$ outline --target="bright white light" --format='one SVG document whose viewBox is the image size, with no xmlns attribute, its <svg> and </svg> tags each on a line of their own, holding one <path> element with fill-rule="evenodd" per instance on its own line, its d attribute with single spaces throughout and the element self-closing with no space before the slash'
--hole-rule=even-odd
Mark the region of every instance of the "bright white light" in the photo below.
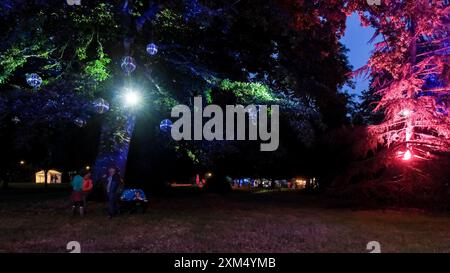
<svg viewBox="0 0 450 273">
<path fill-rule="evenodd" d="M 407 150 L 404 155 L 403 158 L 404 161 L 407 161 L 411 159 L 412 158 L 412 154 L 410 150 Z"/>
<path fill-rule="evenodd" d="M 406 109 L 402 111 L 401 115 L 405 117 L 409 117 L 411 114 L 411 110 L 407 109 Z"/>
<path fill-rule="evenodd" d="M 127 89 L 124 91 L 126 91 L 124 95 L 124 99 L 126 106 L 135 106 L 140 103 L 141 98 L 138 92 L 137 92 L 133 90 Z"/>
</svg>

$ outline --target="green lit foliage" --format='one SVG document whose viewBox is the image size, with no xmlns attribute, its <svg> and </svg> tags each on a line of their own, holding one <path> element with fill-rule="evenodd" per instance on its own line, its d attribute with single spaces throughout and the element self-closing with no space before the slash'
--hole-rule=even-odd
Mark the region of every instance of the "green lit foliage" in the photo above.
<svg viewBox="0 0 450 273">
<path fill-rule="evenodd" d="M 181 32 L 186 29 L 185 23 L 183 19 L 182 15 L 173 10 L 166 8 L 159 12 L 157 16 L 155 21 L 155 25 L 158 30 L 162 32 L 168 31 L 173 32 Z"/>
<path fill-rule="evenodd" d="M 83 61 L 87 59 L 88 58 L 87 53 L 87 49 L 91 43 L 93 39 L 94 34 L 92 33 L 93 34 L 88 37 L 90 38 L 83 37 L 79 38 L 78 41 L 79 46 L 75 49 L 75 53 L 78 59 L 78 60 Z"/>
<path fill-rule="evenodd" d="M 178 101 L 170 97 L 161 97 L 153 101 L 154 104 L 160 105 L 167 109 L 170 109 L 179 104 L 180 104 Z"/>
<path fill-rule="evenodd" d="M 193 150 L 195 149 L 189 148 L 185 145 L 178 144 L 174 146 L 174 151 L 178 153 L 179 154 L 183 154 L 187 156 L 191 161 L 192 163 L 196 164 L 200 163 L 199 155 L 198 157 L 197 154 L 200 153 L 202 152 L 200 151 L 195 151 Z"/>
<path fill-rule="evenodd" d="M 213 103 L 212 90 L 211 88 L 208 88 L 204 93 L 206 100 L 206 101 L 208 104 L 212 104 Z"/>
<path fill-rule="evenodd" d="M 80 9 L 73 10 L 70 15 L 75 27 L 78 31 L 76 32 L 78 37 L 76 40 L 75 49 L 74 48 L 75 54 L 83 69 L 83 74 L 95 82 L 102 82 L 111 77 L 111 72 L 109 66 L 112 61 L 108 54 L 104 52 L 102 42 L 115 38 L 110 34 L 119 31 L 119 26 L 117 20 L 114 15 L 114 7 L 108 3 L 100 3 L 93 7 L 88 6 Z M 96 41 L 96 54 L 89 54 L 89 49 L 93 47 Z"/>
<path fill-rule="evenodd" d="M 0 74 L 0 84 L 4 83 L 12 74 L 16 69 L 22 66 L 26 63 L 27 59 L 19 48 L 14 46 L 9 49 L 3 54 L 0 57 L 0 65 L 2 69 L 1 73 Z"/>
<path fill-rule="evenodd" d="M 113 10 L 114 8 L 111 4 L 107 3 L 99 3 L 98 5 L 92 8 L 88 6 L 83 6 L 78 9 L 74 9 L 70 14 L 70 18 L 72 19 L 74 26 L 81 28 L 85 27 L 89 29 L 93 26 L 102 27 L 113 27 L 117 28 L 115 23 Z"/>
<path fill-rule="evenodd" d="M 8 79 L 8 78 L 14 74 L 16 70 L 24 66 L 27 62 L 29 58 L 41 58 L 48 59 L 50 55 L 54 50 L 54 47 L 45 39 L 42 36 L 38 35 L 34 35 L 32 39 L 27 38 L 26 31 L 20 35 L 18 39 L 11 44 L 0 56 L 0 84 L 4 84 Z M 39 26 L 37 29 L 38 34 L 41 32 L 41 28 Z"/>
<path fill-rule="evenodd" d="M 219 88 L 224 91 L 233 93 L 237 99 L 239 103 L 250 104 L 255 102 L 262 103 L 268 103 L 276 101 L 278 99 L 274 95 L 270 90 L 268 86 L 258 83 L 242 82 L 236 81 L 232 81 L 225 79 L 219 83 Z"/>
<path fill-rule="evenodd" d="M 193 161 L 191 162 L 198 163 L 199 163 L 199 160 L 195 154 L 195 153 L 188 149 L 186 151 L 187 156 Z"/>
<path fill-rule="evenodd" d="M 103 51 L 101 44 L 99 44 L 98 47 L 97 53 L 99 58 L 88 62 L 84 68 L 84 72 L 91 78 L 97 81 L 103 81 L 107 80 L 110 76 L 107 65 L 112 61 L 111 60 Z"/>
<path fill-rule="evenodd" d="M 342 77 L 339 68 L 345 68 L 345 64 L 333 61 L 337 51 L 334 33 L 316 28 L 310 32 L 301 27 L 293 27 L 290 21 L 296 17 L 282 10 L 277 1 L 270 0 L 262 4 L 249 1 L 224 1 L 206 0 L 198 1 L 200 13 L 187 15 L 186 1 L 155 1 L 139 0 L 129 1 L 130 12 L 123 12 L 123 1 L 82 0 L 82 6 L 68 7 L 62 1 L 52 0 L 55 5 L 36 5 L 26 4 L 15 12 L 28 24 L 16 28 L 12 17 L 3 20 L 11 33 L 11 44 L 2 45 L 0 60 L 0 85 L 19 71 L 20 67 L 33 71 L 61 69 L 63 73 L 46 73 L 42 80 L 50 82 L 43 91 L 52 89 L 56 92 L 75 93 L 88 101 L 95 95 L 101 96 L 111 102 L 111 109 L 105 116 L 105 125 L 114 127 L 117 106 L 112 98 L 117 94 L 111 90 L 119 89 L 124 78 L 119 62 L 125 53 L 134 57 L 139 67 L 128 79 L 140 86 L 151 107 L 143 107 L 139 112 L 144 116 L 150 111 L 166 113 L 168 109 L 180 103 L 189 104 L 194 95 L 204 95 L 206 103 L 271 104 L 278 104 L 283 108 L 284 92 L 301 98 L 292 103 L 290 118 L 301 121 L 306 114 L 300 100 L 307 95 L 318 101 L 332 99 Z M 208 157 L 210 150 L 218 157 L 237 151 L 248 152 L 251 148 L 247 144 L 207 142 L 209 143 L 189 142 L 176 145 L 183 145 L 178 152 L 195 163 L 203 164 L 208 160 L 213 161 L 215 156 Z M 51 60 L 51 62 L 33 64 L 30 69 L 27 60 L 30 54 Z M 150 57 L 145 50 L 148 42 L 153 42 L 159 46 L 159 54 Z M 115 135 L 105 134 L 105 138 L 111 138 L 114 143 L 125 143 L 129 141 L 126 135 Z M 154 15 L 147 15 L 155 2 L 158 6 Z M 46 27 L 40 35 L 35 35 L 35 29 L 42 26 Z M 16 39 L 22 33 L 26 33 L 31 30 L 23 39 Z M 128 49 L 124 44 L 126 38 L 131 41 Z M 331 91 L 319 97 L 323 90 Z M 318 17 L 312 11 L 309 17 Z M 33 50 L 27 50 L 31 45 L 36 46 Z M 142 22 L 142 26 L 138 28 L 136 22 Z M 316 25 L 315 19 L 307 22 Z M 250 74 L 256 76 L 249 82 Z M 40 41 L 35 41 L 31 38 L 39 37 Z M 36 9 L 30 13 L 30 6 Z M 304 126 L 298 126 L 304 132 Z"/>
</svg>

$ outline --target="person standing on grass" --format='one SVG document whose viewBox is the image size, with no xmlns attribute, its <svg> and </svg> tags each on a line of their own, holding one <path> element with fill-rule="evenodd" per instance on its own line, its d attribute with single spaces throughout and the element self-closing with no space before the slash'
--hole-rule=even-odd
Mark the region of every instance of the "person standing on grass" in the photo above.
<svg viewBox="0 0 450 273">
<path fill-rule="evenodd" d="M 91 192 L 93 188 L 93 182 L 91 178 L 91 172 L 89 171 L 87 171 L 84 176 L 83 179 L 83 184 L 82 188 L 83 196 L 83 203 L 85 210 L 86 208 L 87 202 L 87 198 L 88 196 Z"/>
<path fill-rule="evenodd" d="M 111 218 L 117 214 L 118 212 L 118 198 L 121 181 L 121 177 L 120 177 L 118 169 L 113 166 L 108 169 L 108 173 L 107 174 L 103 176 L 105 185 L 106 194 L 108 202 L 108 217 Z"/>
<path fill-rule="evenodd" d="M 78 174 L 73 177 L 73 178 L 71 182 L 72 190 L 71 201 L 72 199 L 72 213 L 75 214 L 78 206 L 79 210 L 80 216 L 84 216 L 83 193 L 82 195 L 83 183 L 83 178 Z"/>
</svg>

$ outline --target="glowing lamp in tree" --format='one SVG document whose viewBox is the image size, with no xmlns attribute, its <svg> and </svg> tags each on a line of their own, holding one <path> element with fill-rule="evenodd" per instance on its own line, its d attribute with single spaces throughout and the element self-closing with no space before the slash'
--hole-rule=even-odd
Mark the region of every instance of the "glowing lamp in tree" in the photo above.
<svg viewBox="0 0 450 273">
<path fill-rule="evenodd" d="M 411 150 L 408 149 L 403 155 L 402 159 L 404 160 L 402 161 L 408 161 L 412 159 L 412 154 Z"/>
<path fill-rule="evenodd" d="M 401 113 L 402 116 L 405 117 L 410 117 L 412 113 L 412 111 L 408 109 L 404 109 Z"/>
<path fill-rule="evenodd" d="M 36 89 L 40 87 L 42 83 L 42 79 L 39 75 L 35 73 L 30 73 L 32 74 L 27 74 L 26 77 L 27 84 Z"/>
<path fill-rule="evenodd" d="M 137 107 L 141 101 L 141 95 L 136 91 L 132 89 L 126 88 L 125 88 L 123 96 L 124 104 L 127 107 Z"/>
<path fill-rule="evenodd" d="M 147 45 L 146 50 L 149 55 L 153 56 L 157 54 L 158 52 L 158 48 L 156 44 L 152 43 L 151 43 Z"/>
<path fill-rule="evenodd" d="M 128 75 L 130 75 L 136 68 L 137 67 L 134 59 L 130 56 L 126 56 L 122 59 L 121 66 L 122 70 Z"/>
</svg>

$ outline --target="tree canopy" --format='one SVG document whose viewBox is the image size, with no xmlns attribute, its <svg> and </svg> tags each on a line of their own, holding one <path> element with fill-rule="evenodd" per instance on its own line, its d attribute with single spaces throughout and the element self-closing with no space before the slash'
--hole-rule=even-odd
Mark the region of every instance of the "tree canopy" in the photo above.
<svg viewBox="0 0 450 273">
<path fill-rule="evenodd" d="M 177 1 L 82 1 L 81 5 L 70 5 L 60 0 L 36 1 L 2 1 L 0 28 L 4 38 L 1 44 L 0 95 L 3 144 L 8 151 L 15 151 L 18 157 L 37 154 L 64 168 L 81 167 L 83 162 L 92 161 L 99 149 L 114 149 L 133 138 L 142 139 L 150 135 L 152 144 L 161 144 L 168 149 L 160 152 L 186 157 L 199 166 L 219 160 L 226 154 L 248 154 L 247 161 L 252 162 L 257 156 L 248 151 L 250 146 L 239 143 L 174 143 L 155 129 L 160 120 L 168 117 L 172 106 L 180 103 L 191 105 L 193 96 L 201 95 L 207 103 L 223 104 L 238 103 L 244 104 L 277 102 L 282 108 L 282 129 L 286 135 L 278 152 L 265 157 L 270 163 L 286 159 L 292 163 L 291 169 L 301 164 L 294 161 L 300 151 L 311 154 L 319 138 L 329 130 L 348 124 L 347 109 L 348 97 L 340 92 L 340 88 L 349 81 L 348 74 L 350 70 L 345 54 L 345 49 L 338 41 L 346 15 L 319 1 L 266 1 L 256 4 L 252 1 L 201 1 L 197 0 Z M 127 115 L 118 99 L 126 86 L 133 86 L 145 94 L 146 102 L 137 115 L 136 133 L 126 131 Z M 67 140 L 67 134 L 89 136 L 88 145 L 80 141 L 76 146 L 86 153 L 80 156 L 71 151 L 72 141 Z M 110 106 L 108 113 L 98 114 L 92 104 L 98 97 L 106 100 Z M 28 85 L 26 77 L 35 72 L 42 80 L 41 86 L 34 88 Z M 136 70 L 125 73 L 122 64 L 125 56 L 131 56 Z M 64 164 L 56 154 L 63 150 L 75 157 Z M 151 43 L 157 46 L 157 54 L 149 55 L 146 48 Z M 265 160 L 261 159 L 254 164 L 263 164 Z"/>
</svg>

